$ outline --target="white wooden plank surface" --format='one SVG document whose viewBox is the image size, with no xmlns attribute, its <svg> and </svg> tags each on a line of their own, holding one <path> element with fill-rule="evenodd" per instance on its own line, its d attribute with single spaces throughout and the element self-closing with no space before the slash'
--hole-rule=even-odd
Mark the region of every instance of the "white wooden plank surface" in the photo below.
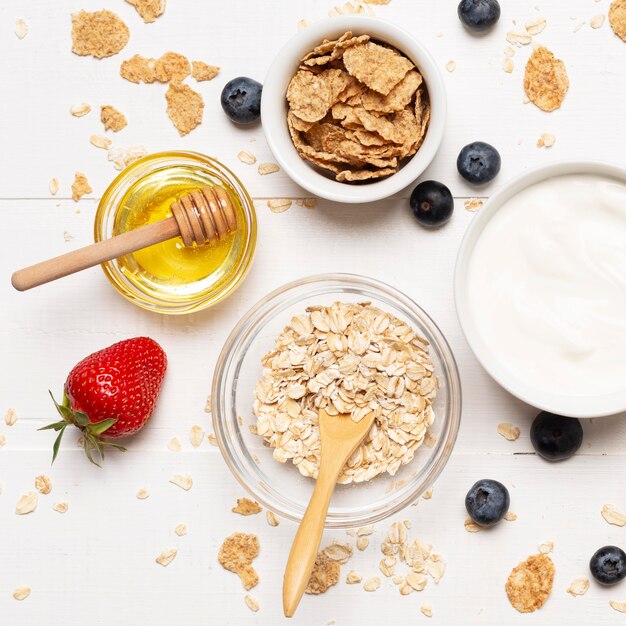
<svg viewBox="0 0 626 626">
<path fill-rule="evenodd" d="M 206 441 L 195 451 L 186 440 L 191 424 L 212 428 L 203 409 L 219 347 L 238 318 L 265 293 L 289 280 L 325 271 L 355 272 L 381 279 L 408 293 L 435 318 L 455 351 L 464 386 L 463 424 L 453 457 L 435 488 L 434 498 L 397 516 L 413 520 L 413 534 L 432 542 L 449 564 L 441 584 L 404 598 L 386 581 L 374 595 L 342 583 L 321 597 L 306 598 L 294 622 L 303 626 L 377 624 L 386 619 L 404 625 L 426 620 L 419 612 L 419 604 L 432 603 L 436 622 L 452 626 L 518 624 L 527 619 L 510 608 L 502 588 L 510 568 L 547 540 L 555 541 L 556 581 L 552 599 L 532 619 L 535 624 L 618 624 L 625 618 L 608 607 L 609 599 L 626 600 L 626 586 L 608 590 L 593 585 L 586 596 L 574 599 L 564 592 L 573 577 L 587 574 L 586 561 L 595 548 L 606 543 L 626 544 L 624 529 L 606 525 L 598 512 L 607 501 L 626 509 L 621 485 L 626 477 L 626 423 L 623 416 L 585 422 L 585 446 L 574 460 L 552 467 L 534 456 L 527 435 L 534 410 L 512 398 L 491 381 L 471 355 L 456 320 L 451 288 L 456 248 L 472 216 L 463 209 L 463 197 L 476 194 L 455 173 L 455 157 L 462 144 L 480 138 L 498 146 L 505 165 L 493 188 L 521 170 L 553 159 L 581 157 L 623 161 L 626 48 L 608 29 L 572 31 L 576 22 L 607 10 L 609 2 L 544 0 L 536 12 L 532 0 L 503 0 L 503 17 L 495 32 L 477 39 L 465 34 L 456 17 L 456 2 L 394 0 L 376 14 L 401 23 L 427 43 L 442 67 L 453 58 L 458 69 L 445 77 L 449 91 L 450 113 L 445 142 L 427 175 L 446 181 L 458 198 L 453 222 L 435 234 L 418 228 L 402 198 L 367 206 L 339 206 L 321 202 L 314 211 L 295 206 L 279 216 L 268 212 L 264 198 L 306 195 L 282 173 L 264 177 L 236 160 L 238 150 L 249 149 L 261 161 L 272 160 L 259 127 L 241 131 L 225 122 L 219 106 L 219 90 L 230 77 L 243 74 L 262 79 L 270 62 L 301 18 L 322 18 L 331 6 L 325 1 L 240 0 L 221 3 L 171 0 L 165 16 L 146 26 L 122 0 L 7 0 L 0 5 L 0 48 L 5 80 L 0 105 L 0 212 L 5 234 L 0 267 L 0 349 L 0 412 L 15 406 L 20 419 L 11 429 L 0 421 L 7 443 L 0 451 L 0 612 L 3 624 L 57 625 L 89 619 L 92 624 L 267 624 L 282 623 L 279 581 L 294 525 L 267 526 L 264 517 L 242 518 L 229 513 L 236 497 L 244 495 L 215 450 Z M 111 103 L 127 114 L 129 126 L 113 138 L 118 145 L 144 144 L 149 150 L 191 148 L 217 156 L 236 170 L 257 200 L 260 228 L 258 252 L 252 272 L 235 296 L 209 311 L 183 318 L 162 317 L 142 311 L 119 298 L 98 269 L 22 295 L 10 290 L 9 275 L 14 268 L 89 242 L 97 199 L 115 173 L 103 152 L 88 144 L 89 134 L 101 132 L 96 106 Z M 34 431 L 53 417 L 46 390 L 60 391 L 67 372 L 81 356 L 123 337 L 150 334 L 166 348 L 171 366 L 156 415 L 125 455 L 110 455 L 102 471 L 87 464 L 70 435 L 54 468 L 48 466 L 52 435 Z M 118 77 L 119 62 L 135 53 L 158 55 L 169 48 L 223 66 L 219 78 L 197 86 L 207 101 L 203 126 L 181 140 L 165 116 L 162 85 L 132 85 Z M 501 71 L 505 34 L 514 18 L 522 22 L 538 14 L 548 17 L 548 28 L 538 38 L 566 61 L 572 86 L 563 109 L 549 116 L 522 102 L 521 81 L 528 48 L 517 51 L 513 76 Z M 100 62 L 70 54 L 69 13 L 82 8 L 96 10 L 104 5 L 119 13 L 131 28 L 131 42 L 121 55 Z M 509 485 L 518 521 L 473 536 L 463 530 L 465 490 L 478 477 L 496 477 Z M 245 607 L 240 582 L 216 563 L 220 540 L 237 529 L 258 532 L 263 549 L 257 563 L 262 582 L 253 592 L 262 609 L 256 616 Z M 39 498 L 38 511 L 24 518 L 13 514 L 16 501 L 42 471 L 52 476 L 53 493 Z M 366 576 L 377 575 L 378 547 L 386 524 L 380 524 L 372 546 L 347 565 Z M 96 191 L 77 205 L 67 198 L 74 170 L 86 172 Z M 495 434 L 498 421 L 518 423 L 523 435 L 513 444 Z M 171 474 L 183 471 L 192 474 L 195 485 L 188 494 L 167 482 Z M 165 547 L 179 547 L 178 558 L 163 570 L 153 560 Z M 555 132 L 558 143 L 548 152 L 533 145 L 541 132 Z M 80 120 L 69 115 L 69 105 L 89 101 L 95 111 Z M 31 31 L 22 42 L 12 32 L 17 17 L 27 19 Z M 20 604 L 10 594 L 19 585 L 31 585 L 33 594 Z M 59 198 L 50 198 L 47 188 L 52 175 L 62 180 Z M 166 443 L 177 435 L 185 448 L 179 455 L 167 452 Z M 58 500 L 68 500 L 71 509 L 63 516 L 50 508 Z M 179 539 L 172 530 L 179 521 L 189 524 L 189 534 Z M 140 486 L 152 492 L 145 502 L 134 498 Z M 29 242 L 20 234 L 28 223 Z"/>
</svg>

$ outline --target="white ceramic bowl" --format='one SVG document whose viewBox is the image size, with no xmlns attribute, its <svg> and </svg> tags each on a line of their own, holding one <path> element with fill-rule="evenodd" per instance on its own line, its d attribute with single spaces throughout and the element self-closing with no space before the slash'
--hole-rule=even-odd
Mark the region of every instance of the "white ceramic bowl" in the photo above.
<svg viewBox="0 0 626 626">
<path fill-rule="evenodd" d="M 571 174 L 588 174 L 605 176 L 626 183 L 626 169 L 617 165 L 593 161 L 567 161 L 550 164 L 525 173 L 514 179 L 493 195 L 475 216 L 464 237 L 457 258 L 454 290 L 458 317 L 465 336 L 476 357 L 494 380 L 512 394 L 527 403 L 542 410 L 573 417 L 588 418 L 615 414 L 626 410 L 626 390 L 605 395 L 575 396 L 544 392 L 530 385 L 524 380 L 514 377 L 503 361 L 503 356 L 495 353 L 487 347 L 478 330 L 469 301 L 468 275 L 473 249 L 489 221 L 506 202 L 526 188 L 550 178 Z"/>
<path fill-rule="evenodd" d="M 388 197 L 410 185 L 430 164 L 442 141 L 447 111 L 446 95 L 441 73 L 430 53 L 406 31 L 390 22 L 367 16 L 341 16 L 320 20 L 302 30 L 285 44 L 270 67 L 263 88 L 261 111 L 264 132 L 271 150 L 284 171 L 298 184 L 316 196 L 339 202 L 350 203 L 365 203 Z M 352 31 L 355 35 L 368 34 L 374 39 L 389 43 L 410 58 L 422 74 L 429 94 L 431 106 L 431 117 L 425 140 L 416 154 L 396 173 L 385 179 L 360 185 L 339 182 L 326 176 L 301 158 L 294 147 L 287 125 L 287 108 L 286 93 L 289 82 L 297 70 L 301 58 L 325 38 L 335 39 L 347 31 Z"/>
</svg>

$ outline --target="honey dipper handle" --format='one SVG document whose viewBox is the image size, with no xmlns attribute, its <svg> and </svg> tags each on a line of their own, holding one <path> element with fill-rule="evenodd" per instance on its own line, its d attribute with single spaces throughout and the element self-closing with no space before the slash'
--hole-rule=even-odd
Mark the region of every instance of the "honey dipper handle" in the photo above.
<svg viewBox="0 0 626 626">
<path fill-rule="evenodd" d="M 171 217 L 164 220 L 135 229 L 122 234 L 36 264 L 17 271 L 12 275 L 11 281 L 14 288 L 20 291 L 24 291 L 58 279 L 116 258 L 120 257 L 149 246 L 158 243 L 174 238 L 180 234 L 178 225 L 175 218 Z"/>
</svg>

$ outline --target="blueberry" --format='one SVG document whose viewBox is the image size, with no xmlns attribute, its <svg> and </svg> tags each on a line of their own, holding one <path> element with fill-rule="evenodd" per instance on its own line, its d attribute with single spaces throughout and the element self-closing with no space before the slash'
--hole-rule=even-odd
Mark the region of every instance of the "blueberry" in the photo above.
<svg viewBox="0 0 626 626">
<path fill-rule="evenodd" d="M 467 145 L 461 150 L 457 159 L 457 167 L 459 174 L 469 182 L 478 185 L 487 183 L 491 181 L 496 177 L 500 170 L 501 164 L 501 159 L 497 150 L 492 146 L 484 142 L 474 142 Z"/>
<path fill-rule="evenodd" d="M 250 124 L 258 120 L 260 116 L 260 111 L 261 97 L 263 86 L 259 82 L 247 77 L 238 77 L 229 81 L 222 90 L 221 97 L 221 104 L 224 111 L 229 118 L 234 122 L 238 124 Z"/>
<path fill-rule="evenodd" d="M 530 434 L 531 442 L 537 453 L 546 460 L 553 461 L 565 460 L 573 456 L 580 447 L 583 439 L 583 430 L 580 422 L 577 418 L 566 417 L 543 411 L 537 415 L 532 424 Z"/>
<path fill-rule="evenodd" d="M 510 498 L 509 493 L 506 487 L 498 481 L 488 479 L 484 479 L 476 482 L 468 492 L 465 499 L 465 505 L 468 513 L 474 522 L 481 526 L 492 526 L 502 519 L 508 511 L 510 503 Z"/>
<path fill-rule="evenodd" d="M 626 577 L 626 553 L 619 547 L 609 545 L 603 547 L 596 551 L 591 558 L 589 566 L 592 575 L 598 582 L 604 585 L 613 585 L 620 581 Z"/>
<path fill-rule="evenodd" d="M 430 227 L 436 227 L 445 224 L 451 217 L 454 207 L 454 201 L 450 190 L 443 184 L 436 181 L 424 181 L 416 186 L 411 195 L 410 200 L 410 205 L 415 217 L 423 226 Z"/>
<path fill-rule="evenodd" d="M 500 17 L 501 12 L 498 0 L 462 0 L 458 7 L 458 16 L 462 23 L 470 30 L 481 32 L 489 29 L 496 24 Z"/>
</svg>

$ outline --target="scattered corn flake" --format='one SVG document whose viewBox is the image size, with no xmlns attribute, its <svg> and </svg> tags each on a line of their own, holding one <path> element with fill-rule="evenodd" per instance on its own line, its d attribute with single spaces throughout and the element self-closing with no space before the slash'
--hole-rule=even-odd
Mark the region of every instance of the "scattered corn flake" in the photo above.
<svg viewBox="0 0 626 626">
<path fill-rule="evenodd" d="M 46 495 L 50 493 L 52 489 L 52 484 L 50 478 L 47 476 L 42 474 L 35 477 L 34 485 L 38 492 L 44 495 Z"/>
<path fill-rule="evenodd" d="M 521 613 L 533 612 L 542 607 L 552 590 L 555 569 L 554 564 L 550 557 L 544 554 L 537 554 L 518 564 L 511 572 L 505 586 L 505 590 L 512 606 Z"/>
<path fill-rule="evenodd" d="M 267 201 L 267 205 L 273 213 L 281 213 L 287 210 L 291 207 L 292 203 L 290 199 L 285 198 L 281 199 L 271 199 Z"/>
<path fill-rule="evenodd" d="M 317 204 L 317 199 L 313 197 L 311 198 L 304 198 L 303 201 L 303 205 L 305 208 L 312 209 L 316 208 Z"/>
<path fill-rule="evenodd" d="M 530 44 L 532 41 L 532 37 L 529 33 L 525 32 L 517 31 L 509 31 L 506 36 L 506 40 L 511 44 L 519 47 Z"/>
<path fill-rule="evenodd" d="M 21 496 L 18 501 L 16 505 L 15 513 L 19 515 L 23 515 L 31 513 L 36 509 L 38 501 L 38 497 L 36 492 L 30 491 Z"/>
<path fill-rule="evenodd" d="M 553 146 L 556 141 L 556 136 L 550 133 L 543 133 L 538 140 L 536 145 L 540 148 L 544 147 L 548 148 Z"/>
<path fill-rule="evenodd" d="M 156 60 L 153 58 L 149 58 L 136 54 L 132 57 L 122 62 L 120 69 L 120 75 L 125 79 L 134 83 L 153 83 L 156 79 L 155 72 Z"/>
<path fill-rule="evenodd" d="M 609 604 L 613 609 L 617 611 L 622 613 L 626 613 L 626 602 L 610 601 Z"/>
<path fill-rule="evenodd" d="M 210 65 L 202 61 L 192 61 L 192 67 L 191 74 L 194 79 L 199 82 L 211 80 L 216 77 L 219 72 L 221 68 L 217 66 Z"/>
<path fill-rule="evenodd" d="M 91 110 L 91 106 L 87 103 L 83 103 L 72 105 L 70 108 L 70 112 L 73 116 L 77 117 L 81 117 L 87 115 Z"/>
<path fill-rule="evenodd" d="M 58 193 L 59 187 L 59 180 L 56 178 L 52 178 L 49 183 L 49 190 L 50 194 L 54 196 Z"/>
<path fill-rule="evenodd" d="M 593 16 L 590 21 L 590 24 L 591 28 L 596 29 L 602 28 L 605 22 L 605 15 L 603 14 L 600 14 Z"/>
<path fill-rule="evenodd" d="M 526 94 L 530 100 L 541 109 L 548 112 L 553 111 L 561 106 L 569 87 L 569 81 L 563 61 L 555 58 L 554 54 L 545 47 L 539 46 L 531 55 L 526 66 L 524 82 L 524 87 Z"/>
<path fill-rule="evenodd" d="M 25 38 L 28 33 L 29 29 L 27 22 L 24 19 L 20 18 L 15 21 L 15 27 L 14 31 L 16 36 L 21 40 Z"/>
<path fill-rule="evenodd" d="M 260 548 L 258 538 L 254 534 L 235 533 L 225 539 L 220 548 L 218 555 L 218 561 L 225 569 L 234 573 L 239 576 L 246 590 L 250 589 L 257 585 L 259 580 L 258 575 L 252 565 L 252 561 L 258 556 Z"/>
<path fill-rule="evenodd" d="M 166 93 L 167 109 L 167 113 L 181 136 L 185 135 L 198 126 L 202 121 L 204 103 L 200 94 L 191 89 L 187 84 L 171 82 Z"/>
<path fill-rule="evenodd" d="M 566 592 L 574 596 L 580 596 L 585 594 L 589 588 L 590 584 L 590 580 L 584 577 L 580 577 L 573 580 L 568 588 Z"/>
<path fill-rule="evenodd" d="M 347 575 L 345 582 L 348 584 L 357 584 L 361 582 L 362 582 L 362 576 L 357 572 L 354 570 L 350 570 Z"/>
<path fill-rule="evenodd" d="M 69 507 L 68 503 L 64 501 L 62 501 L 54 504 L 52 508 L 55 511 L 62 514 L 67 512 Z"/>
<path fill-rule="evenodd" d="M 145 23 L 151 23 L 155 21 L 157 17 L 163 14 L 166 4 L 166 0 L 125 0 L 134 7 Z"/>
<path fill-rule="evenodd" d="M 14 590 L 12 595 L 15 600 L 22 601 L 29 597 L 31 593 L 31 588 L 27 586 L 22 586 L 24 587 L 19 587 Z"/>
<path fill-rule="evenodd" d="M 554 548 L 554 543 L 553 541 L 550 541 L 539 544 L 538 549 L 539 553 L 542 554 L 548 554 L 552 552 Z"/>
<path fill-rule="evenodd" d="M 120 52 L 127 44 L 130 36 L 129 29 L 117 14 L 107 10 L 92 12 L 82 10 L 71 15 L 72 25 L 72 52 L 78 55 L 91 55 L 97 58 L 102 58 L 114 55 Z"/>
<path fill-rule="evenodd" d="M 184 55 L 172 51 L 168 51 L 161 56 L 154 64 L 154 72 L 155 80 L 165 83 L 172 81 L 178 83 L 190 75 L 191 71 L 191 66 L 188 59 Z"/>
<path fill-rule="evenodd" d="M 504 50 L 504 53 L 506 57 L 514 57 L 515 55 L 515 49 L 510 46 L 506 46 Z"/>
<path fill-rule="evenodd" d="M 14 425 L 16 423 L 17 419 L 17 413 L 15 409 L 13 408 L 9 408 L 6 413 L 5 416 L 4 420 L 6 425 L 10 427 Z"/>
<path fill-rule="evenodd" d="M 322 551 L 317 554 L 311 575 L 304 593 L 317 595 L 325 592 L 339 581 L 340 571 L 340 562 L 329 557 Z"/>
<path fill-rule="evenodd" d="M 614 0 L 610 6 L 609 13 L 609 22 L 613 30 L 622 40 L 626 41 L 626 0 Z"/>
<path fill-rule="evenodd" d="M 191 475 L 186 475 L 176 474 L 171 477 L 169 481 L 171 483 L 178 486 L 183 489 L 187 491 L 191 489 L 193 485 L 193 481 Z"/>
<path fill-rule="evenodd" d="M 430 500 L 432 497 L 433 493 L 433 489 L 431 488 L 424 492 L 422 497 L 423 497 L 424 500 Z"/>
<path fill-rule="evenodd" d="M 270 162 L 261 163 L 258 167 L 258 173 L 261 175 L 266 175 L 274 173 L 280 171 L 280 167 L 275 163 Z"/>
<path fill-rule="evenodd" d="M 209 433 L 207 436 L 208 441 L 210 445 L 214 446 L 218 446 L 217 439 L 214 433 Z"/>
<path fill-rule="evenodd" d="M 506 522 L 507 521 L 512 522 L 517 520 L 518 518 L 517 514 L 509 511 L 505 514 L 504 518 Z"/>
<path fill-rule="evenodd" d="M 532 36 L 535 36 L 541 33 L 546 28 L 547 22 L 544 17 L 539 17 L 525 24 L 526 31 Z"/>
<path fill-rule="evenodd" d="M 465 530 L 470 533 L 474 533 L 478 532 L 482 530 L 482 527 L 474 522 L 471 518 L 467 518 L 464 523 Z"/>
<path fill-rule="evenodd" d="M 277 527 L 279 525 L 280 521 L 280 520 L 273 512 L 268 510 L 267 512 L 266 510 L 266 519 L 268 524 L 273 527 Z"/>
<path fill-rule="evenodd" d="M 507 73 L 512 73 L 514 69 L 514 64 L 513 60 L 509 57 L 505 57 L 503 61 L 502 66 L 503 70 Z"/>
<path fill-rule="evenodd" d="M 252 154 L 248 152 L 242 150 L 237 154 L 237 158 L 243 163 L 251 165 L 255 163 L 256 163 L 256 157 Z"/>
<path fill-rule="evenodd" d="M 76 172 L 75 175 L 74 180 L 71 187 L 72 191 L 72 199 L 77 203 L 85 194 L 89 194 L 93 191 L 84 173 Z"/>
<path fill-rule="evenodd" d="M 136 494 L 136 498 L 142 500 L 147 499 L 150 495 L 150 493 L 148 489 L 144 488 L 140 488 L 137 492 Z"/>
<path fill-rule="evenodd" d="M 376 576 L 373 577 L 366 580 L 363 586 L 364 590 L 368 592 L 374 592 L 380 587 L 381 583 L 381 579 Z"/>
<path fill-rule="evenodd" d="M 431 605 L 422 605 L 420 608 L 420 612 L 427 617 L 432 617 L 433 613 Z"/>
<path fill-rule="evenodd" d="M 445 67 L 448 72 L 453 73 L 456 68 L 456 63 L 454 60 L 450 60 L 446 63 Z"/>
<path fill-rule="evenodd" d="M 182 446 L 178 438 L 174 437 L 169 441 L 167 446 L 170 451 L 175 452 L 180 452 L 182 448 Z"/>
<path fill-rule="evenodd" d="M 114 132 L 118 132 L 127 126 L 127 121 L 124 115 L 114 107 L 110 105 L 103 105 L 101 108 L 100 118 L 105 130 L 110 130 Z"/>
<path fill-rule="evenodd" d="M 297 22 L 297 30 L 299 31 L 309 26 L 309 20 L 305 19 L 302 19 Z"/>
<path fill-rule="evenodd" d="M 253 612 L 258 612 L 258 611 L 260 607 L 258 600 L 249 594 L 244 595 L 244 600 L 247 607 Z"/>
<path fill-rule="evenodd" d="M 247 516 L 256 514 L 260 513 L 262 509 L 257 502 L 244 497 L 245 498 L 238 498 L 236 506 L 231 509 L 232 512 L 243 516 Z"/>
<path fill-rule="evenodd" d="M 200 446 L 204 438 L 205 432 L 202 427 L 198 425 L 191 426 L 189 437 L 190 442 L 195 449 Z"/>
<path fill-rule="evenodd" d="M 108 137 L 101 135 L 93 134 L 95 135 L 91 135 L 89 139 L 91 144 L 98 148 L 108 150 L 111 145 L 112 141 Z"/>
<path fill-rule="evenodd" d="M 484 203 L 482 199 L 474 197 L 464 201 L 464 205 L 465 209 L 471 212 L 475 212 L 481 209 Z"/>
<path fill-rule="evenodd" d="M 173 548 L 169 548 L 164 550 L 156 557 L 155 562 L 160 565 L 164 567 L 168 566 L 175 558 L 177 555 L 177 549 Z"/>
<path fill-rule="evenodd" d="M 516 426 L 507 422 L 503 422 L 498 424 L 497 428 L 497 432 L 503 437 L 509 441 L 514 441 L 518 439 L 520 435 L 520 429 Z"/>
<path fill-rule="evenodd" d="M 174 531 L 177 536 L 185 536 L 187 533 L 187 525 L 183 523 L 178 523 L 174 530 Z"/>
<path fill-rule="evenodd" d="M 617 526 L 622 527 L 626 525 L 626 515 L 618 511 L 614 505 L 610 504 L 605 504 L 600 512 L 602 516 L 609 524 Z"/>
</svg>

